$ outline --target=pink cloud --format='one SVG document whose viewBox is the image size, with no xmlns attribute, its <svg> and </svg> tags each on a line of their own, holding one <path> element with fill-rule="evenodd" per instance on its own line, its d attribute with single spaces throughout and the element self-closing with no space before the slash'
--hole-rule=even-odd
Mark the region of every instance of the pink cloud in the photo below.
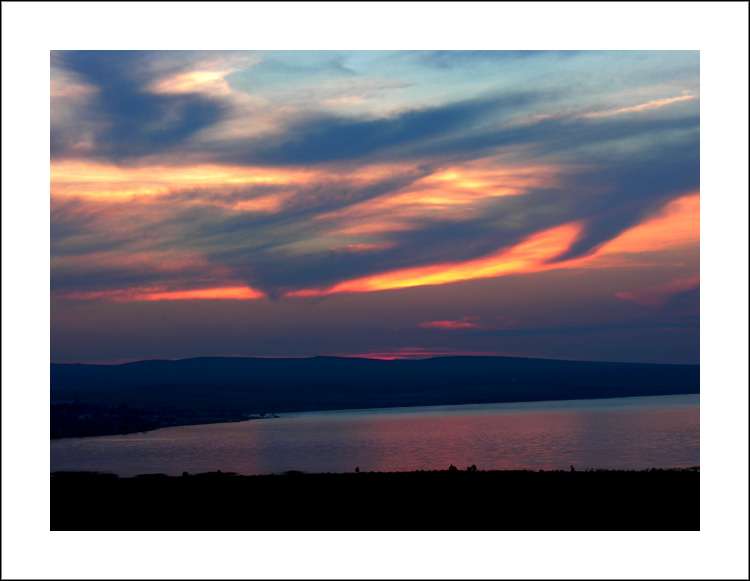
<svg viewBox="0 0 750 581">
<path fill-rule="evenodd" d="M 677 279 L 669 283 L 648 288 L 637 291 L 625 291 L 616 293 L 615 296 L 624 300 L 634 301 L 649 306 L 660 306 L 666 303 L 669 298 L 677 293 L 693 289 L 700 285 L 700 279 L 698 275 L 694 277 L 685 279 Z"/>
<path fill-rule="evenodd" d="M 451 321 L 426 321 L 419 324 L 420 327 L 427 328 L 454 329 L 469 328 L 478 326 L 478 317 L 464 317 Z"/>
</svg>

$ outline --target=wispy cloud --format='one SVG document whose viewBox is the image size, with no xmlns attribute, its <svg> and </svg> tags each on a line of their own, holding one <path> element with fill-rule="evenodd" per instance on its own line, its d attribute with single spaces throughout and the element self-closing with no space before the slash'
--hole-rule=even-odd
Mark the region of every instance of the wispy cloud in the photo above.
<svg viewBox="0 0 750 581">
<path fill-rule="evenodd" d="M 51 51 L 50 56 L 50 324 L 52 358 L 73 361 L 170 358 L 225 354 L 273 356 L 343 355 L 397 359 L 457 355 L 498 355 L 651 362 L 695 362 L 699 356 L 700 284 L 700 52 L 692 51 Z"/>
<path fill-rule="evenodd" d="M 100 300 L 118 302 L 173 300 L 246 300 L 264 297 L 263 293 L 247 287 L 226 287 L 171 291 L 163 287 L 144 287 L 90 292 L 74 292 L 58 295 L 57 298 L 82 301 L 91 300 Z"/>
<path fill-rule="evenodd" d="M 52 53 L 51 251 L 52 287 L 59 296 L 140 297 L 149 293 L 126 289 L 157 288 L 174 299 L 194 297 L 202 289 L 248 289 L 276 300 L 410 288 L 569 268 L 606 268 L 650 249 L 673 247 L 679 239 L 697 245 L 697 228 L 683 216 L 696 217 L 699 186 L 699 100 L 696 53 L 508 52 L 349 52 L 61 51 Z M 221 291 L 213 298 L 242 298 L 245 291 Z"/>
<path fill-rule="evenodd" d="M 586 114 L 585 117 L 604 117 L 626 113 L 641 112 L 666 106 L 678 102 L 696 99 L 696 95 L 686 94 L 684 95 L 675 97 L 659 99 L 650 101 L 633 106 L 625 107 L 610 111 L 591 113 Z"/>
<path fill-rule="evenodd" d="M 665 284 L 642 289 L 638 291 L 624 291 L 616 293 L 615 296 L 624 300 L 633 301 L 649 306 L 654 307 L 662 306 L 677 293 L 693 290 L 700 285 L 700 278 L 696 275 L 695 277 L 686 279 L 677 279 Z"/>
<path fill-rule="evenodd" d="M 456 320 L 438 321 L 425 321 L 419 324 L 420 327 L 427 328 L 433 328 L 449 330 L 454 329 L 460 329 L 477 327 L 479 318 L 477 317 L 470 317 L 466 316 Z"/>
</svg>

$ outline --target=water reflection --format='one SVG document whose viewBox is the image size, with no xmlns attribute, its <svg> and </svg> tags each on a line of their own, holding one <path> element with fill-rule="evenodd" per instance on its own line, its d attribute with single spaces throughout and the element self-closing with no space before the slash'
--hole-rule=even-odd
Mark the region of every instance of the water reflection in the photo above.
<svg viewBox="0 0 750 581">
<path fill-rule="evenodd" d="M 153 472 L 176 474 L 221 470 L 249 474 L 264 474 L 295 470 L 314 472 L 352 472 L 357 465 L 362 471 L 388 471 L 446 469 L 451 463 L 461 469 L 474 464 L 480 469 L 567 469 L 571 464 L 579 468 L 639 468 L 699 465 L 699 395 L 556 402 L 545 402 L 305 413 L 285 415 L 280 419 L 169 428 L 148 433 L 123 436 L 57 440 L 51 442 L 51 470 L 94 470 L 114 472 L 124 476 Z"/>
</svg>

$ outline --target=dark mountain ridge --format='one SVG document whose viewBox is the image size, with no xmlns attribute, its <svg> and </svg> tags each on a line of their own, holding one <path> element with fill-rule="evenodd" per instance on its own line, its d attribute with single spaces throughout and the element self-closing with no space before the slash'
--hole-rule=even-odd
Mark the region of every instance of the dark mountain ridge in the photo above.
<svg viewBox="0 0 750 581">
<path fill-rule="evenodd" d="M 139 407 L 171 406 L 175 409 L 280 412 L 403 406 L 575 399 L 700 393 L 699 365 L 682 365 L 593 362 L 505 357 L 474 357 L 460 356 L 412 360 L 385 360 L 337 357 L 279 358 L 204 357 L 178 360 L 147 360 L 118 365 L 50 364 L 51 400 L 81 400 L 105 404 L 127 403 Z"/>
</svg>

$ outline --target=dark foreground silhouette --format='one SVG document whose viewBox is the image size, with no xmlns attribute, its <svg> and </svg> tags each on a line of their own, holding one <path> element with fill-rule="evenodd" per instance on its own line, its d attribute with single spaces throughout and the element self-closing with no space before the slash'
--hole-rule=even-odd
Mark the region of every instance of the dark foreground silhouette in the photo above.
<svg viewBox="0 0 750 581">
<path fill-rule="evenodd" d="M 501 530 L 546 531 L 587 530 L 607 531 L 630 530 L 700 530 L 700 476 L 698 468 L 638 471 L 482 471 L 473 466 L 460 470 L 452 466 L 449 470 L 404 472 L 355 472 L 340 474 L 309 474 L 293 471 L 280 475 L 244 476 L 218 471 L 172 478 L 158 473 L 122 479 L 112 474 L 58 472 L 51 475 L 50 529 L 54 531 L 85 530 L 272 530 L 333 531 L 404 530 Z"/>
</svg>

